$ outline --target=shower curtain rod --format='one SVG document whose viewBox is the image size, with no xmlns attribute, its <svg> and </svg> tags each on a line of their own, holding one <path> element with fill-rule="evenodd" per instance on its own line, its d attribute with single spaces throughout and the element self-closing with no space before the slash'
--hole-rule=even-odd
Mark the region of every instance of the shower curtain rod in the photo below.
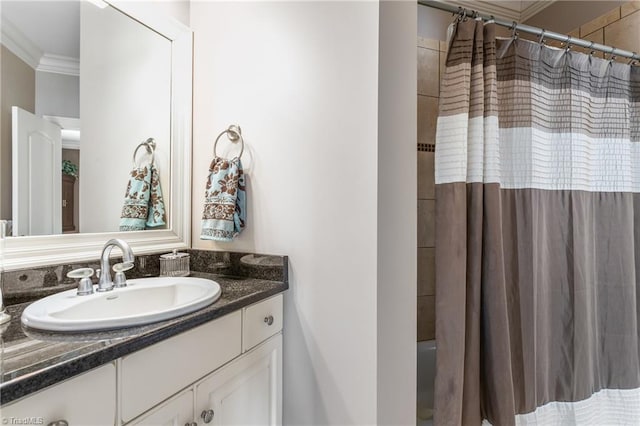
<svg viewBox="0 0 640 426">
<path fill-rule="evenodd" d="M 473 10 L 467 9 L 439 1 L 431 0 L 418 0 L 419 5 L 430 7 L 458 14 L 458 13 L 465 14 L 469 17 L 476 16 L 481 18 L 485 21 L 493 20 L 497 25 L 511 28 L 515 30 L 540 36 L 544 38 L 556 40 L 575 46 L 583 47 L 592 50 L 602 51 L 610 54 L 613 56 L 630 58 L 634 61 L 640 61 L 640 56 L 639 54 L 589 41 L 584 40 L 566 35 L 545 30 L 540 28 L 518 23 L 514 21 L 510 22 L 506 20 L 485 15 Z"/>
</svg>

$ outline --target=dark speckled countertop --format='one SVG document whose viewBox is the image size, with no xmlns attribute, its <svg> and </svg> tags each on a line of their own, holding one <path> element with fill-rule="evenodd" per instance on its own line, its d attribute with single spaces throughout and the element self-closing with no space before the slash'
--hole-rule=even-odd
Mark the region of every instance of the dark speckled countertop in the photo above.
<svg viewBox="0 0 640 426">
<path fill-rule="evenodd" d="M 12 317 L 11 322 L 1 326 L 0 347 L 2 352 L 0 360 L 1 381 L 0 386 L 0 403 L 5 404 L 44 388 L 151 345 L 165 339 L 284 291 L 288 289 L 287 268 L 287 258 L 278 256 L 281 261 L 279 271 L 269 270 L 260 276 L 260 271 L 240 271 L 229 268 L 223 272 L 246 272 L 250 276 L 227 275 L 210 272 L 212 267 L 207 267 L 206 253 L 192 251 L 192 276 L 212 279 L 220 284 L 222 291 L 221 297 L 213 304 L 195 312 L 172 319 L 147 325 L 114 330 L 79 333 L 53 333 L 24 328 L 20 322 L 21 313 L 29 303 L 23 303 L 7 306 L 7 311 Z M 194 266 L 208 272 L 193 272 Z M 232 258 L 241 259 L 241 254 L 232 254 Z"/>
</svg>

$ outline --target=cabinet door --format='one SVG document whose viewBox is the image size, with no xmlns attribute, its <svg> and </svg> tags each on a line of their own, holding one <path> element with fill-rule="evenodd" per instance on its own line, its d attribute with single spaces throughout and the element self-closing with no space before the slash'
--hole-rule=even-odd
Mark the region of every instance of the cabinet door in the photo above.
<svg viewBox="0 0 640 426">
<path fill-rule="evenodd" d="M 64 419 L 70 426 L 81 425 L 98 425 L 102 426 L 115 424 L 116 404 L 116 370 L 114 364 L 107 364 L 58 384 L 54 385 L 18 401 L 1 407 L 2 424 L 46 424 Z"/>
<path fill-rule="evenodd" d="M 199 425 L 205 424 L 214 425 L 281 425 L 282 411 L 282 335 L 279 333 L 223 368 L 211 374 L 196 386 L 196 418 Z"/>
<path fill-rule="evenodd" d="M 62 232 L 71 232 L 75 231 L 74 216 L 74 201 L 75 178 L 71 176 L 63 174 L 62 177 Z"/>
<path fill-rule="evenodd" d="M 189 425 L 193 420 L 193 390 L 187 390 L 175 397 L 153 409 L 151 411 L 130 423 L 130 425 L 179 426 Z"/>
</svg>

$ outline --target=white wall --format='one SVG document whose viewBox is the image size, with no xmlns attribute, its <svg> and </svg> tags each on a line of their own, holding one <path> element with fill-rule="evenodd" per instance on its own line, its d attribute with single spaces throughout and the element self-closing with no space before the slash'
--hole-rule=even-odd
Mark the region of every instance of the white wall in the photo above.
<svg viewBox="0 0 640 426">
<path fill-rule="evenodd" d="M 417 258 L 416 254 L 417 238 L 417 107 L 416 103 L 417 83 L 416 19 L 417 11 L 417 2 L 384 1 L 380 3 L 380 32 L 378 122 L 378 255 L 377 264 L 378 276 L 377 291 L 378 415 L 377 424 L 384 425 L 416 424 L 416 376 Z"/>
<path fill-rule="evenodd" d="M 75 118 L 79 118 L 79 92 L 80 86 L 79 77 L 48 72 L 36 71 L 36 109 L 35 113 L 40 116 L 45 115 Z"/>
<path fill-rule="evenodd" d="M 415 365 L 397 365 L 415 359 L 415 84 L 416 62 L 415 4 L 391 20 L 386 31 L 401 31 L 393 43 L 406 41 L 410 54 L 405 51 L 395 57 L 404 61 L 390 80 L 397 82 L 401 73 L 406 80 L 395 97 L 385 91 L 385 98 L 397 102 L 396 108 L 384 109 L 383 114 L 410 114 L 399 121 L 413 127 L 399 132 L 399 137 L 378 142 L 379 18 L 378 2 L 192 2 L 191 23 L 194 35 L 193 247 L 204 249 L 242 250 L 290 255 L 290 290 L 285 294 L 284 423 L 293 425 L 352 424 L 376 424 L 380 418 L 398 424 L 415 422 Z M 215 136 L 233 122 L 241 125 L 247 144 L 243 158 L 248 174 L 248 227 L 234 243 L 222 244 L 199 240 L 204 188 Z M 388 274 L 398 270 L 378 265 L 378 256 L 394 251 L 410 271 L 399 275 L 395 283 L 401 295 L 390 302 L 396 311 L 390 312 L 392 325 L 379 336 L 378 310 L 386 311 L 385 302 L 378 300 L 379 276 L 388 287 Z M 378 144 L 396 144 L 403 156 L 390 159 L 393 168 L 407 168 L 392 179 L 401 195 L 393 199 L 409 204 L 397 206 L 379 204 L 379 179 L 388 177 L 389 168 L 378 174 Z M 403 412 L 384 415 L 377 411 L 391 408 L 378 403 L 379 386 L 393 383 L 396 388 L 387 390 L 409 399 L 395 409 Z M 405 227 L 396 239 L 384 234 L 382 240 L 402 245 L 378 249 L 379 209 L 383 218 L 391 217 L 389 208 L 397 213 L 389 228 Z M 398 325 L 407 326 L 393 342 L 401 342 L 401 354 L 378 347 Z M 394 127 L 392 118 L 380 127 L 386 136 Z M 378 373 L 385 368 L 399 375 L 392 380 Z"/>
<path fill-rule="evenodd" d="M 12 216 L 12 125 L 11 106 L 18 106 L 30 112 L 34 112 L 35 94 L 35 73 L 32 68 L 9 50 L 4 45 L 0 45 L 0 168 L 0 219 L 10 220 Z"/>
<path fill-rule="evenodd" d="M 81 132 L 80 179 L 80 232 L 117 231 L 126 187 L 132 166 L 132 155 L 137 145 L 151 136 L 157 142 L 156 159 L 167 206 L 170 202 L 168 193 L 170 173 L 169 165 L 170 141 L 170 113 L 171 45 L 170 41 L 111 8 L 100 9 L 85 1 L 81 5 L 81 59 L 80 100 Z"/>
</svg>

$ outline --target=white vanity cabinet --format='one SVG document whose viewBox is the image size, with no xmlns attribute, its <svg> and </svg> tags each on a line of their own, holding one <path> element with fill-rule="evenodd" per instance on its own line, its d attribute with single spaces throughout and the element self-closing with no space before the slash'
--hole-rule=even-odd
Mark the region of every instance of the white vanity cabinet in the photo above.
<svg viewBox="0 0 640 426">
<path fill-rule="evenodd" d="M 64 420 L 69 426 L 110 425 L 170 425 L 174 426 L 215 425 L 281 425 L 282 387 L 282 293 L 274 296 L 164 340 L 58 384 L 1 407 L 0 418 L 8 424 L 44 424 Z"/>
<path fill-rule="evenodd" d="M 3 424 L 38 424 L 47 425 L 51 423 L 65 421 L 71 426 L 80 425 L 105 425 L 114 424 L 116 409 L 116 368 L 114 363 L 109 363 L 50 387 L 15 402 L 1 406 L 0 415 Z"/>
<path fill-rule="evenodd" d="M 123 357 L 120 364 L 121 386 L 120 391 L 121 399 L 120 403 L 122 423 L 126 423 L 190 385 L 241 354 L 241 312 L 237 311 Z"/>
<path fill-rule="evenodd" d="M 214 425 L 281 425 L 282 408 L 282 334 L 283 296 L 279 294 L 184 333 L 165 340 L 121 359 L 121 422 L 127 425 L 170 425 L 175 426 Z"/>
</svg>

